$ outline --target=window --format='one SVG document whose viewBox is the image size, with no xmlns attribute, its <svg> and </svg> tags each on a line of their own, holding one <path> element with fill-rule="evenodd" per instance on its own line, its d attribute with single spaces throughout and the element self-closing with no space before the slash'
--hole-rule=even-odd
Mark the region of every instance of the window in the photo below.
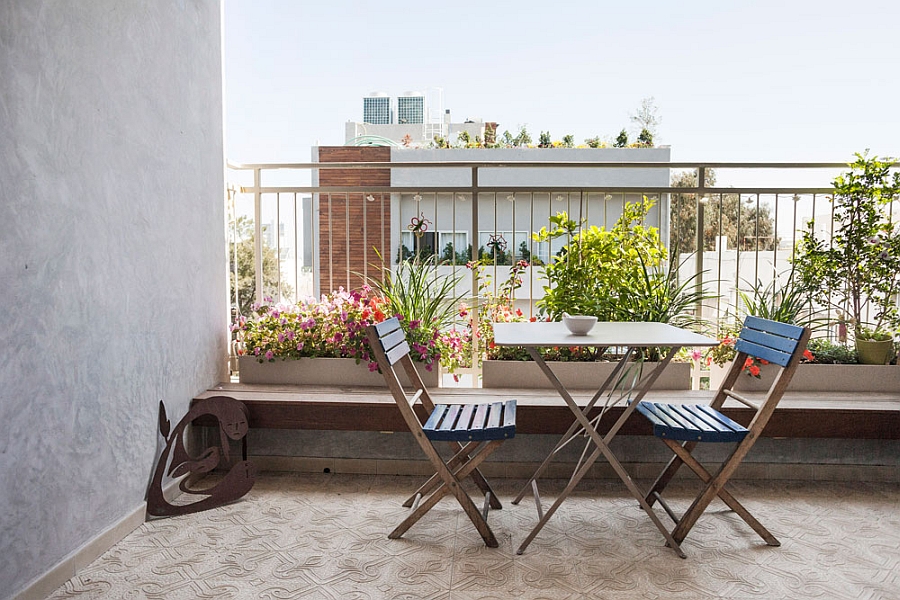
<svg viewBox="0 0 900 600">
<path fill-rule="evenodd" d="M 471 259 L 467 238 L 467 232 L 440 231 L 434 232 L 424 232 L 419 238 L 411 231 L 403 231 L 401 235 L 401 246 L 398 256 L 398 262 L 412 257 L 417 254 L 421 258 L 426 258 L 436 254 L 439 262 L 447 264 L 458 264 L 463 265 Z"/>
<path fill-rule="evenodd" d="M 532 248 L 531 235 L 528 231 L 480 231 L 479 236 L 478 258 L 482 260 L 492 262 L 496 261 L 497 265 L 511 265 L 514 261 L 523 260 L 531 262 L 531 252 Z"/>
</svg>

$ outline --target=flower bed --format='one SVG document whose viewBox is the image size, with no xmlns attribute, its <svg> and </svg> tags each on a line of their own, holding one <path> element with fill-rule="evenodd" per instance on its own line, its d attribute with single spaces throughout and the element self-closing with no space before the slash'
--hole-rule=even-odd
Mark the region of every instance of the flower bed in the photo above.
<svg viewBox="0 0 900 600">
<path fill-rule="evenodd" d="M 296 305 L 268 304 L 254 308 L 254 314 L 248 318 L 243 316 L 231 327 L 240 341 L 241 371 L 243 382 L 245 372 L 258 383 L 258 373 L 279 373 L 272 382 L 315 382 L 308 377 L 313 372 L 306 368 L 303 375 L 288 375 L 299 369 L 287 367 L 260 370 L 247 365 L 251 360 L 262 364 L 282 362 L 293 363 L 305 358 L 349 359 L 373 374 L 372 380 L 381 379 L 366 337 L 366 326 L 386 320 L 384 298 L 373 294 L 368 285 L 359 291 L 347 292 L 342 289 L 318 300 L 310 298 Z M 424 372 L 438 372 L 441 359 L 457 365 L 464 343 L 456 330 L 440 331 L 435 327 L 396 315 L 401 320 L 411 349 L 410 357 L 423 368 Z M 333 380 L 325 376 L 321 383 Z M 341 367 L 348 374 L 354 371 Z"/>
</svg>

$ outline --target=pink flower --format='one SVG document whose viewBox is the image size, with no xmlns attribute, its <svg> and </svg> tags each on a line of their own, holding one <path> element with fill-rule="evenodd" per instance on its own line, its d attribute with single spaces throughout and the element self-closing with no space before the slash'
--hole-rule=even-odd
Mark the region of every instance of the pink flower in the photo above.
<svg viewBox="0 0 900 600">
<path fill-rule="evenodd" d="M 274 354 L 272 350 L 268 350 L 265 355 L 265 358 L 270 361 L 273 360 L 274 356 Z"/>
</svg>

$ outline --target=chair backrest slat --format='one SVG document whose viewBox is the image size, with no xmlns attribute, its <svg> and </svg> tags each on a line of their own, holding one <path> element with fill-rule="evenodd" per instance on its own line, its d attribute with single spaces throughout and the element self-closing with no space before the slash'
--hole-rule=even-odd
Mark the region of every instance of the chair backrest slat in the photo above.
<svg viewBox="0 0 900 600">
<path fill-rule="evenodd" d="M 793 325 L 766 320 L 756 317 L 748 316 L 745 320 L 740 336 L 735 346 L 736 350 L 783 367 L 788 365 L 802 335 L 805 328 Z"/>
<path fill-rule="evenodd" d="M 374 325 L 378 340 L 388 362 L 392 366 L 405 356 L 409 354 L 410 348 L 405 339 L 405 333 L 402 329 L 398 319 L 395 317 Z"/>
<path fill-rule="evenodd" d="M 410 348 L 406 341 L 403 342 L 395 346 L 388 351 L 385 352 L 387 360 L 392 366 L 405 356 L 409 354 Z"/>
</svg>

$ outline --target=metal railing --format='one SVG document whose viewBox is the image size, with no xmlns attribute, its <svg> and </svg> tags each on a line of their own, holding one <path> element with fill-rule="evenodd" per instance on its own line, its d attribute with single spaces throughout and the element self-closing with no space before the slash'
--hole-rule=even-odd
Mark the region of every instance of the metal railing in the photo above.
<svg viewBox="0 0 900 600">
<path fill-rule="evenodd" d="M 373 265 L 395 264 L 405 253 L 428 249 L 442 260 L 436 272 L 465 277 L 460 291 L 478 307 L 479 271 L 464 272 L 466 261 L 487 256 L 494 286 L 505 279 L 509 264 L 520 257 L 532 263 L 515 300 L 527 315 L 534 315 L 544 282 L 539 265 L 559 249 L 536 243 L 530 234 L 547 225 L 549 217 L 562 210 L 583 224 L 611 227 L 620 214 L 624 202 L 648 198 L 655 200 L 655 210 L 648 215 L 647 224 L 659 227 L 664 245 L 679 252 L 679 277 L 695 276 L 715 298 L 696 308 L 702 317 L 716 324 L 735 311 L 738 291 L 784 280 L 799 237 L 809 221 L 815 217 L 818 233 L 830 239 L 832 229 L 830 181 L 848 165 L 841 163 L 609 162 L 443 162 L 228 164 L 232 276 L 239 283 L 231 289 L 236 310 L 241 311 L 242 285 L 247 288 L 247 277 L 239 278 L 238 247 L 253 238 L 253 291 L 257 303 L 267 296 L 290 303 L 340 287 L 355 288 Z M 391 170 L 391 179 L 402 185 L 317 185 L 320 171 L 335 169 L 351 172 L 364 169 Z M 693 173 L 696 185 L 672 187 L 672 175 Z M 732 179 L 731 186 L 709 185 L 713 169 L 719 181 Z M 427 232 L 417 231 L 413 218 L 427 219 Z M 684 233 L 693 218 L 693 236 Z M 516 185 L 521 173 L 529 181 Z"/>
</svg>

